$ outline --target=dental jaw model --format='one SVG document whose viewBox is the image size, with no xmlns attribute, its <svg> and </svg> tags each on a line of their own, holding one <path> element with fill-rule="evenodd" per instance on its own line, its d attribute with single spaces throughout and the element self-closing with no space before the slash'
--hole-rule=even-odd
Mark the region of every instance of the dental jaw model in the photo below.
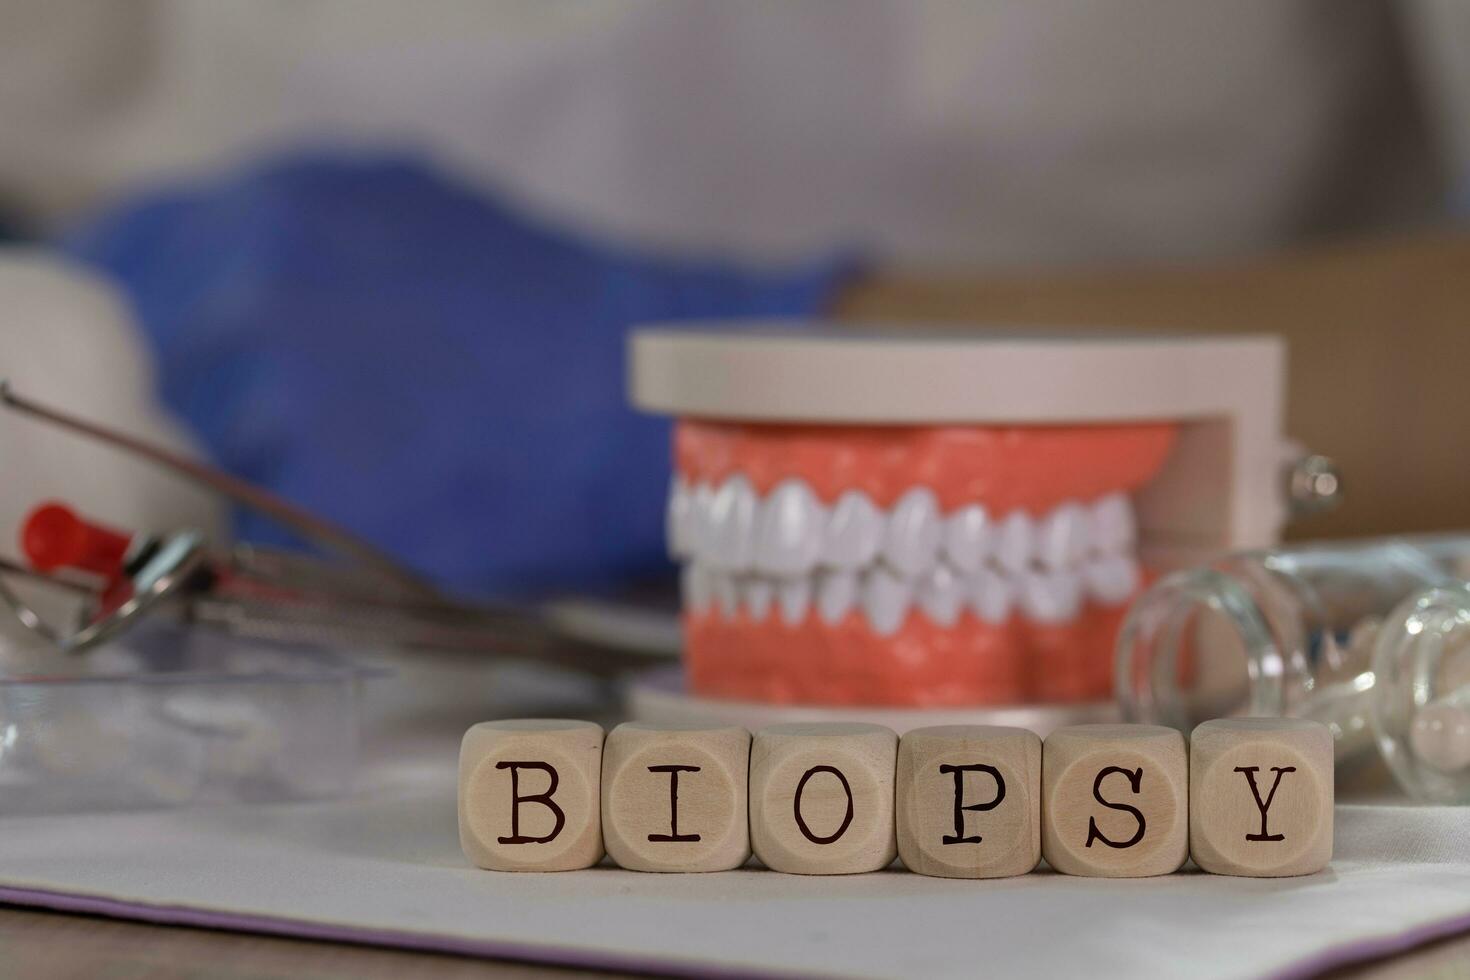
<svg viewBox="0 0 1470 980">
<path fill-rule="evenodd" d="M 920 334 L 847 330 L 667 328 L 638 331 L 632 342 L 632 396 L 639 407 L 677 416 L 668 522 L 669 549 L 682 566 L 687 694 L 703 705 L 725 702 L 770 705 L 942 708 L 1106 702 L 1112 690 L 1112 644 L 1124 608 L 1151 573 L 1228 547 L 1274 541 L 1279 522 L 1281 346 L 1270 338 L 1182 339 Z"/>
<path fill-rule="evenodd" d="M 892 428 L 773 426 L 682 421 L 675 430 L 677 476 L 669 504 L 669 537 L 683 572 L 691 685 L 703 693 L 761 701 L 810 703 L 952 705 L 1081 700 L 1105 696 L 1110 682 L 1110 659 L 1096 652 L 1111 643 L 1120 610 L 1141 582 L 1131 493 L 1157 473 L 1174 439 L 1171 425 L 1015 428 L 939 426 Z"/>
</svg>

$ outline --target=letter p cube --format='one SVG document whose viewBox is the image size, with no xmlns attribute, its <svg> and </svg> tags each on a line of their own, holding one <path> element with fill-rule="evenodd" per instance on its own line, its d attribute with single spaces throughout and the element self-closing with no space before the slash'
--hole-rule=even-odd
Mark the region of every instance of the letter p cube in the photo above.
<svg viewBox="0 0 1470 980">
<path fill-rule="evenodd" d="M 896 822 L 898 850 L 907 868 L 918 873 L 943 877 L 984 878 L 1024 874 L 1034 870 L 1040 859 L 1042 741 L 1036 734 L 1023 729 L 989 726 L 940 726 L 909 731 L 899 743 L 896 784 Z"/>
<path fill-rule="evenodd" d="M 600 778 L 604 735 L 601 727 L 589 722 L 549 719 L 490 721 L 472 726 L 463 738 L 459 760 L 458 809 L 461 846 L 467 858 L 481 868 L 505 871 L 555 871 L 587 868 L 600 861 L 603 851 L 600 815 Z"/>
</svg>

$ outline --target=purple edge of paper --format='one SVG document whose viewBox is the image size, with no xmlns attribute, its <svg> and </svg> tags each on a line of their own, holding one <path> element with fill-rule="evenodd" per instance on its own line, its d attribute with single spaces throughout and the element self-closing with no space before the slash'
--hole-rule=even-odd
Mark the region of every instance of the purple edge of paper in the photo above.
<svg viewBox="0 0 1470 980">
<path fill-rule="evenodd" d="M 161 906 L 43 890 L 0 886 L 0 903 L 163 924 L 259 933 L 292 938 L 319 940 L 536 963 L 575 968 L 677 976 L 720 978 L 765 978 L 781 975 L 773 972 L 611 952 L 472 939 L 442 935 L 335 925 L 259 915 L 217 912 L 178 906 Z M 1417 926 L 1392 935 L 1347 942 L 1327 948 L 1272 974 L 1278 980 L 1304 980 L 1343 966 L 1380 958 L 1470 930 L 1470 913 Z"/>
<path fill-rule="evenodd" d="M 1407 951 L 1419 946 L 1470 931 L 1470 912 L 1416 926 L 1391 935 L 1373 937 L 1339 944 L 1310 955 L 1272 975 L 1276 980 L 1308 980 L 1334 969 Z"/>
</svg>

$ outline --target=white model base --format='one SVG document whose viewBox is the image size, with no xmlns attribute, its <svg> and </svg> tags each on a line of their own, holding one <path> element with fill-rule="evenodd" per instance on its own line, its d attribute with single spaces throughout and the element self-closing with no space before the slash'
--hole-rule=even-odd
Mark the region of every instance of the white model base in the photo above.
<svg viewBox="0 0 1470 980">
<path fill-rule="evenodd" d="M 1155 570 L 1189 566 L 1224 551 L 1274 545 L 1287 512 L 1281 483 L 1290 452 L 1282 433 L 1286 347 L 1272 336 L 1169 336 L 1121 333 L 1116 335 L 983 331 L 934 333 L 908 329 L 760 322 L 744 328 L 667 324 L 636 329 L 629 344 L 632 401 L 641 410 L 673 416 L 725 421 L 851 425 L 1073 425 L 1169 421 L 1180 424 L 1176 444 L 1160 473 L 1136 494 L 1141 558 Z"/>
<path fill-rule="evenodd" d="M 779 705 L 746 701 L 707 699 L 687 693 L 681 669 L 659 668 L 638 676 L 629 684 L 624 703 L 632 719 L 653 722 L 690 722 L 738 725 L 752 730 L 772 724 L 792 722 L 843 722 L 860 721 L 884 725 L 902 734 L 911 729 L 940 725 L 975 724 L 1014 726 L 1029 729 L 1044 737 L 1058 727 L 1076 724 L 1117 722 L 1122 719 L 1117 705 L 1111 701 L 1048 705 L 1042 704 L 936 708 Z"/>
</svg>

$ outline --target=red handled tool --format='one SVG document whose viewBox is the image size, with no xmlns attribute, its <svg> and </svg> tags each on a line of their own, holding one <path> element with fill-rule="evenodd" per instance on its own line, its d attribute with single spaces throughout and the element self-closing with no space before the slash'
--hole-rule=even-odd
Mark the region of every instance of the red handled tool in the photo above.
<svg viewBox="0 0 1470 980">
<path fill-rule="evenodd" d="M 0 406 L 143 458 L 271 518 L 338 560 L 245 544 L 214 548 L 197 529 L 181 529 L 161 534 L 131 533 L 91 519 L 54 500 L 36 506 L 19 531 L 24 564 L 0 559 L 0 570 L 80 594 L 84 600 L 79 621 L 71 631 L 55 628 L 0 578 L 0 599 L 24 625 L 64 650 L 86 650 L 156 611 L 238 634 L 268 639 L 362 647 L 403 646 L 435 651 L 476 653 L 551 661 L 605 676 L 667 655 L 677 647 L 677 633 L 670 634 L 666 614 L 586 601 L 539 605 L 463 603 L 446 597 L 370 543 L 246 481 L 144 441 L 22 398 L 0 381 Z"/>
</svg>

